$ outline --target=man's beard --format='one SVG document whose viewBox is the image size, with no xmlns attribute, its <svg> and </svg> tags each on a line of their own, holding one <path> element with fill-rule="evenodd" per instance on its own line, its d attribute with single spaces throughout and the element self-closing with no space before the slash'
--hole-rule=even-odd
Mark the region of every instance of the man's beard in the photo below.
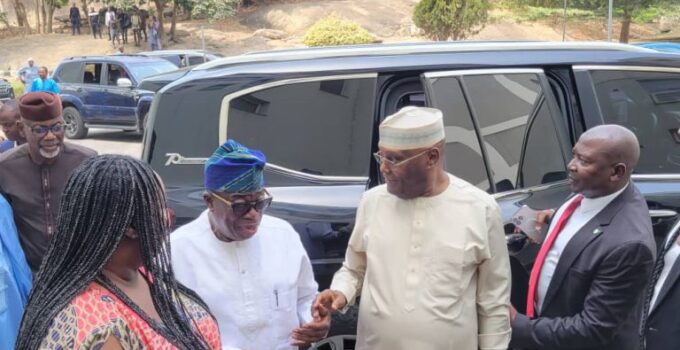
<svg viewBox="0 0 680 350">
<path fill-rule="evenodd" d="M 59 155 L 61 148 L 61 146 L 58 146 L 54 151 L 50 152 L 46 151 L 42 148 L 39 149 L 40 154 L 43 158 L 48 159 L 52 159 Z"/>
</svg>

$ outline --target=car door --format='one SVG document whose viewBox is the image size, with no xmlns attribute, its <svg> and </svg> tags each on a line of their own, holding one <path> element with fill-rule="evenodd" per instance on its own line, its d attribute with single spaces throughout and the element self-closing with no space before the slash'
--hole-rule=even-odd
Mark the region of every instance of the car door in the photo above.
<svg viewBox="0 0 680 350">
<path fill-rule="evenodd" d="M 605 123 L 619 124 L 628 128 L 636 134 L 640 144 L 640 160 L 634 172 L 633 181 L 645 196 L 649 207 L 656 239 L 658 246 L 678 216 L 680 203 L 680 68 L 657 67 L 649 66 L 640 67 L 632 66 L 604 66 L 575 66 L 574 70 L 578 91 L 582 101 L 586 126 L 590 127 Z"/>
<path fill-rule="evenodd" d="M 132 126 L 136 125 L 137 120 L 136 113 L 137 100 L 133 87 L 122 87 L 117 85 L 118 79 L 125 78 L 133 82 L 133 78 L 127 69 L 123 65 L 115 63 L 107 63 L 105 67 L 106 73 L 104 83 L 104 88 L 106 95 L 105 117 L 101 122 L 107 125 L 115 125 Z"/>
<path fill-rule="evenodd" d="M 495 196 L 500 206 L 507 233 L 512 233 L 511 217 L 523 204 L 535 209 L 556 208 L 571 194 L 566 178 L 566 165 L 571 147 L 566 123 L 557 106 L 548 80 L 542 68 L 524 69 L 498 69 L 425 72 L 421 77 L 426 93 L 428 105 L 441 109 L 445 115 L 446 141 L 446 166 L 447 170 Z M 515 307 L 522 308 L 525 304 L 529 273 L 538 248 L 535 243 L 516 250 L 510 247 L 513 278 L 512 300 Z"/>
<path fill-rule="evenodd" d="M 104 64 L 101 62 L 87 61 L 83 64 L 78 83 L 73 85 L 73 91 L 79 98 L 82 103 L 81 117 L 85 123 L 96 123 L 105 118 L 106 95 L 105 91 L 105 87 L 102 83 L 104 70 L 103 71 Z M 61 93 L 65 93 L 64 88 Z"/>
</svg>

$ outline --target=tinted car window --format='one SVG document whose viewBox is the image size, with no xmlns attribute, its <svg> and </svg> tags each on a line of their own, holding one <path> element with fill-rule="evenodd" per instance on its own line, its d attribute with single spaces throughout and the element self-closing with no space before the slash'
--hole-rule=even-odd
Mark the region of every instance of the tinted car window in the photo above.
<svg viewBox="0 0 680 350">
<path fill-rule="evenodd" d="M 678 127 L 680 126 L 680 74 L 653 72 L 623 71 L 593 71 L 592 76 L 601 112 L 605 122 L 622 125 L 632 130 L 639 139 L 641 151 L 640 160 L 635 173 L 680 173 L 680 136 Z"/>
<path fill-rule="evenodd" d="M 368 176 L 371 156 L 371 141 L 375 92 L 375 79 L 355 79 L 293 83 L 262 90 L 232 99 L 229 103 L 227 137 L 238 140 L 249 147 L 262 150 L 267 156 L 268 162 L 294 170 L 317 175 L 344 176 Z"/>
<path fill-rule="evenodd" d="M 188 56 L 188 65 L 191 66 L 198 65 L 208 61 L 207 57 L 205 58 L 202 56 Z"/>
<path fill-rule="evenodd" d="M 116 86 L 117 84 L 118 79 L 125 78 L 129 79 L 129 76 L 125 69 L 122 66 L 114 64 L 109 64 L 108 67 L 108 76 L 107 85 Z"/>
<path fill-rule="evenodd" d="M 154 62 L 149 62 L 131 63 L 127 64 L 127 68 L 129 69 L 131 74 L 135 77 L 138 82 L 152 75 L 163 73 L 171 71 L 177 70 L 177 66 L 176 66 L 169 62 L 164 60 L 159 60 Z"/>
<path fill-rule="evenodd" d="M 80 83 L 82 78 L 81 71 L 81 63 L 76 62 L 63 63 L 59 73 L 58 77 L 61 82 L 70 83 Z"/>
<path fill-rule="evenodd" d="M 429 98 L 434 107 L 438 108 L 443 111 L 446 136 L 445 159 L 447 171 L 469 182 L 486 191 L 490 188 L 479 142 L 461 87 L 458 77 L 444 77 L 429 80 L 432 88 Z M 412 96 L 417 100 L 417 95 Z"/>
<path fill-rule="evenodd" d="M 496 185 L 496 190 L 500 192 L 517 188 L 518 170 L 528 124 L 532 115 L 539 106 L 543 92 L 537 74 L 524 73 L 520 74 L 498 74 L 465 76 L 464 80 L 485 146 L 489 165 Z M 529 179 L 536 180 L 526 174 Z"/>
<path fill-rule="evenodd" d="M 85 66 L 82 79 L 84 84 L 100 84 L 101 79 L 102 67 L 102 63 L 86 63 Z"/>
<path fill-rule="evenodd" d="M 567 175 L 566 167 L 567 161 L 564 156 L 565 152 L 561 146 L 558 127 L 551 116 L 547 103 L 544 101 L 540 103 L 538 111 L 530 124 L 525 147 L 525 152 L 523 156 L 522 169 L 520 176 L 522 183 L 522 187 L 529 187 L 548 183 L 566 179 Z"/>
</svg>

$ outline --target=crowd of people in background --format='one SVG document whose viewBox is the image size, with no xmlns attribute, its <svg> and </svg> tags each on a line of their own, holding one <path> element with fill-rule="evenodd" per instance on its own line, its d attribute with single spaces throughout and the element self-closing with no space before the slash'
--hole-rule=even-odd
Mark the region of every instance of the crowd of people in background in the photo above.
<svg viewBox="0 0 680 350">
<path fill-rule="evenodd" d="M 160 29 L 160 23 L 155 15 L 151 17 L 147 10 L 139 8 L 135 5 L 130 8 L 126 9 L 117 8 L 113 6 L 103 7 L 97 11 L 94 7 L 91 7 L 87 17 L 92 34 L 95 39 L 103 39 L 102 31 L 105 30 L 110 41 L 114 49 L 129 42 L 128 35 L 131 32 L 133 36 L 133 44 L 139 48 L 142 44 L 142 37 L 149 45 L 149 50 L 161 50 L 162 46 L 159 33 Z M 69 20 L 71 24 L 72 31 L 72 35 L 80 35 L 81 16 L 80 11 L 74 2 L 69 13 Z"/>
</svg>

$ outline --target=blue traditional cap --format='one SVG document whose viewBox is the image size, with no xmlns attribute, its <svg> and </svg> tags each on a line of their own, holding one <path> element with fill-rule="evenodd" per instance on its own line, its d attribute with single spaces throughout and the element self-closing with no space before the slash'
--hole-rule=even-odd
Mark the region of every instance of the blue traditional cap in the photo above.
<svg viewBox="0 0 680 350">
<path fill-rule="evenodd" d="M 224 144 L 217 149 L 208 159 L 205 164 L 204 177 L 204 184 L 206 189 L 211 191 L 233 193 L 249 193 L 256 192 L 264 188 L 264 183 L 263 170 L 266 162 L 266 158 L 264 154 L 257 150 L 251 150 L 244 146 L 233 140 L 227 140 Z"/>
</svg>

